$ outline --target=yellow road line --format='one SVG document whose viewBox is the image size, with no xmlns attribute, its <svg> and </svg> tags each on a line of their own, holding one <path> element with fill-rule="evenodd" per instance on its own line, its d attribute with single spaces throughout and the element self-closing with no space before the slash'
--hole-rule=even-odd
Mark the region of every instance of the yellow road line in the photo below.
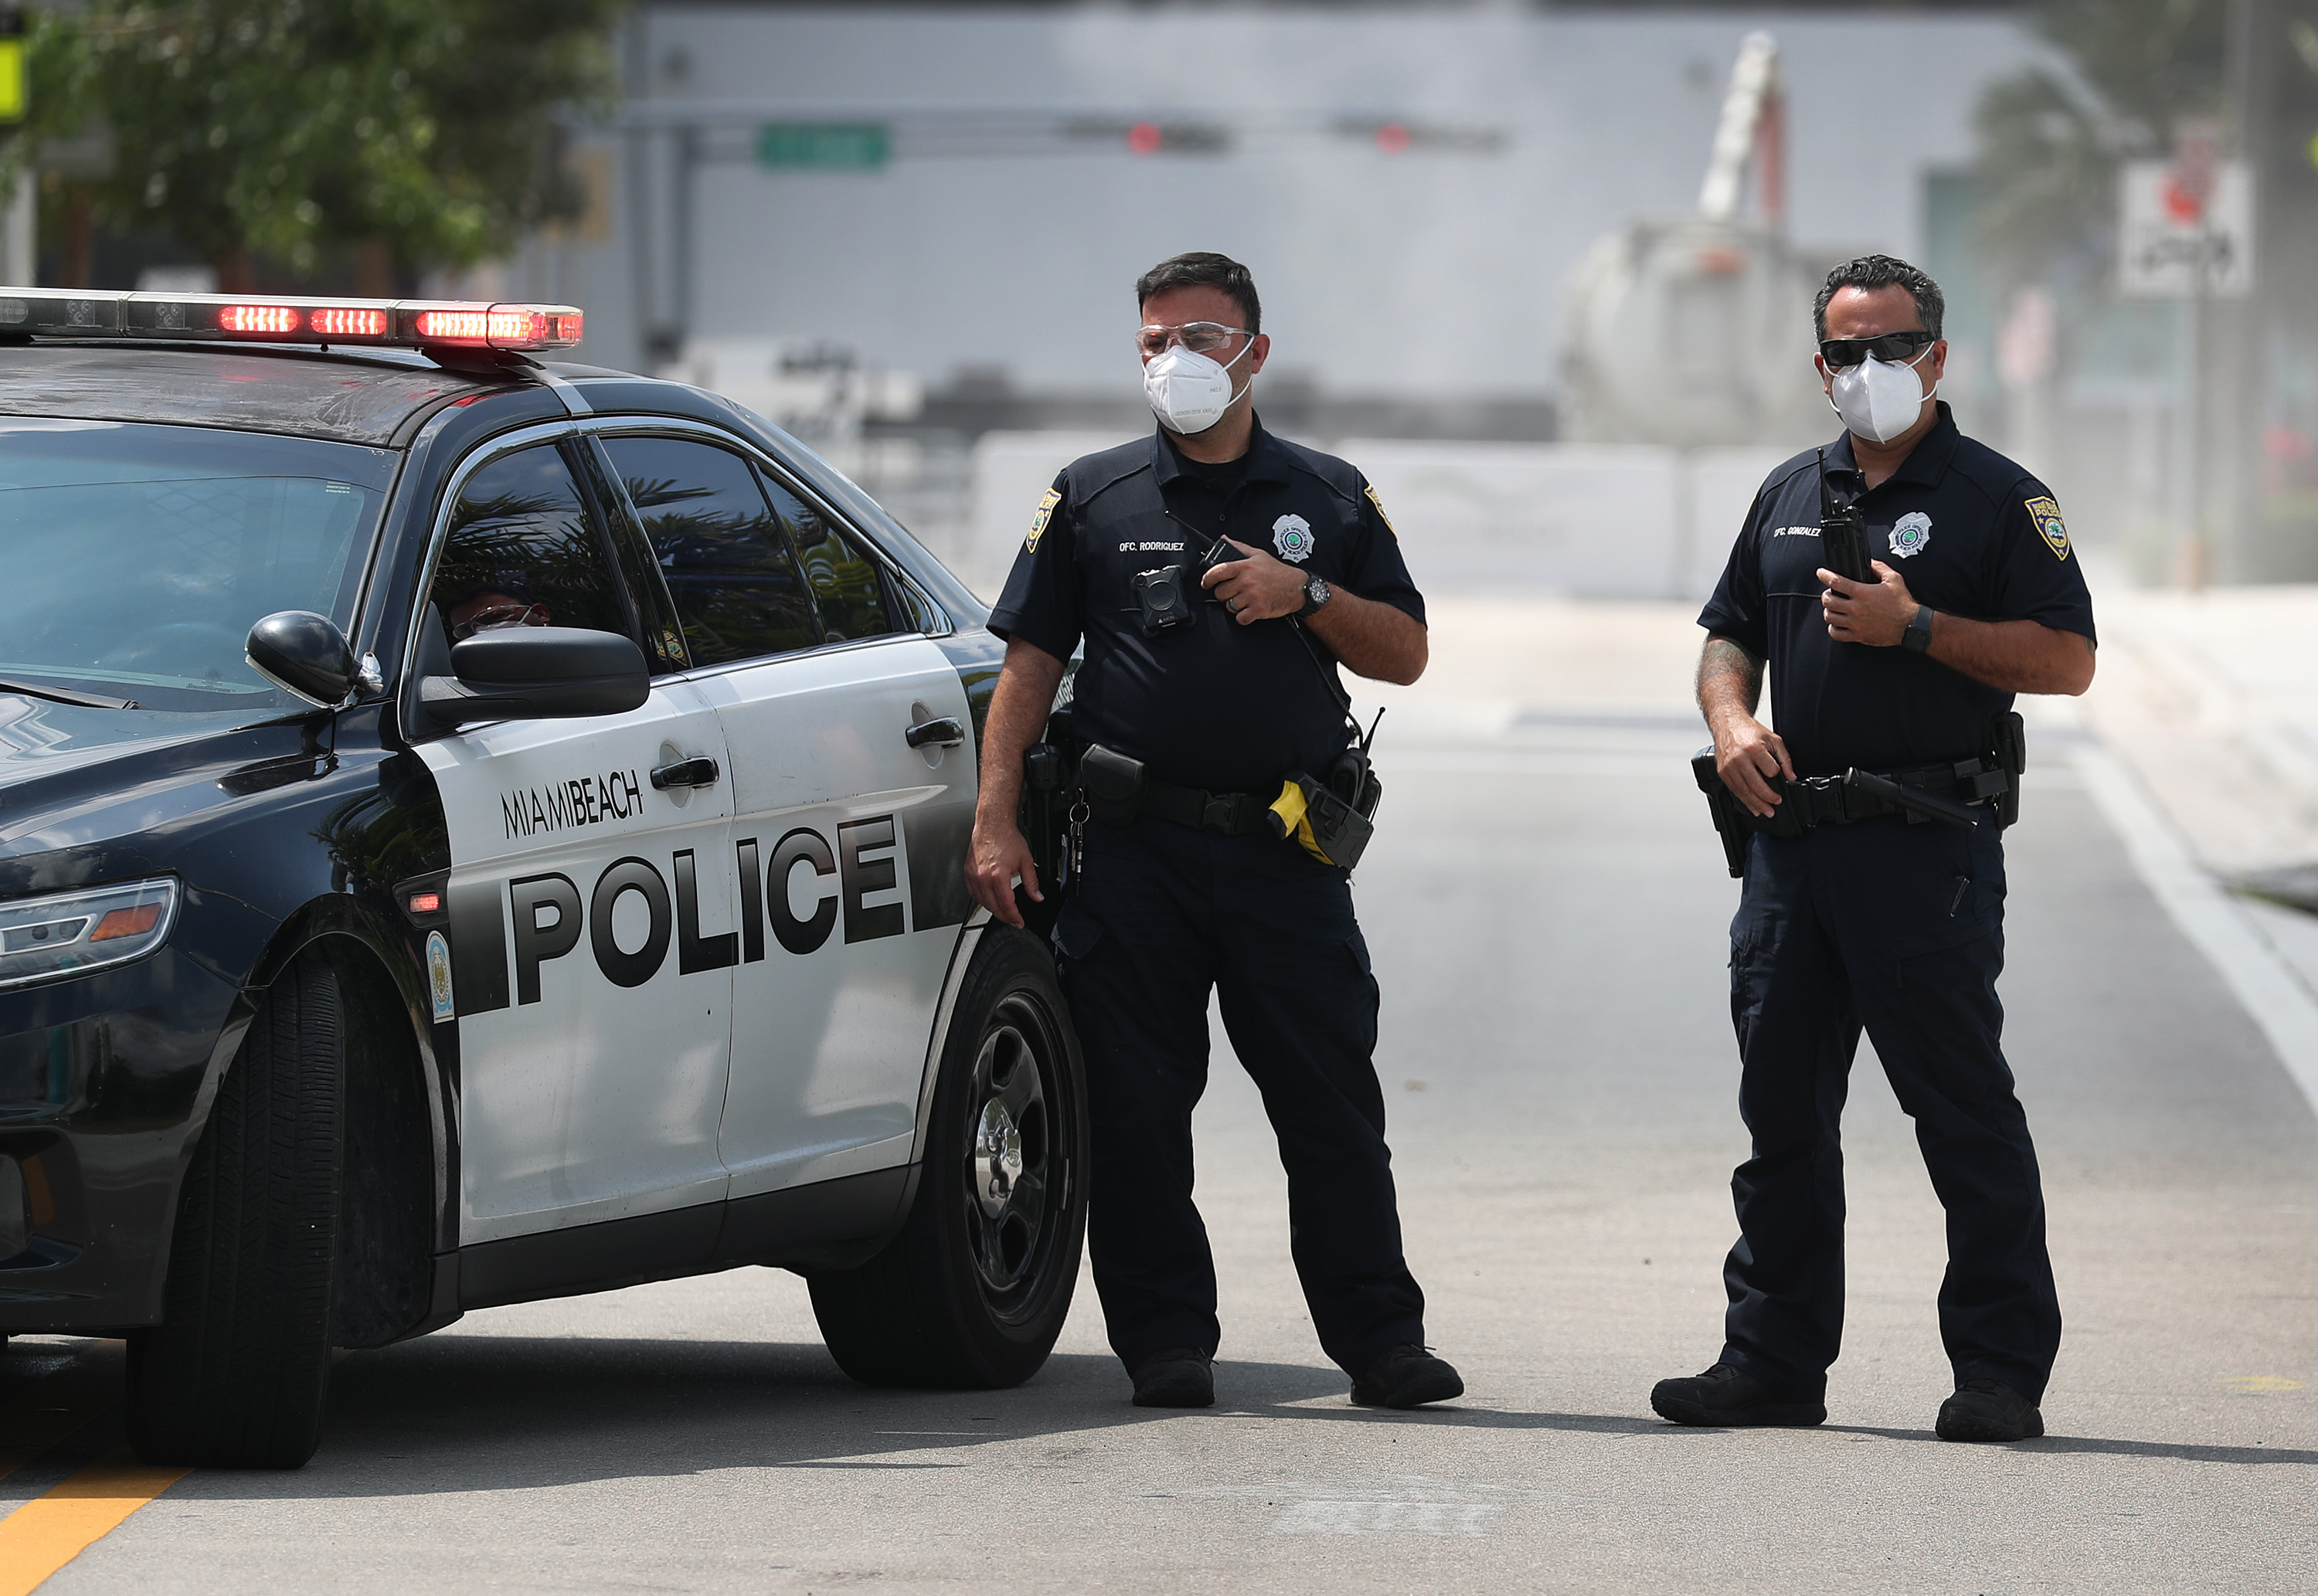
<svg viewBox="0 0 2318 1596">
<path fill-rule="evenodd" d="M 192 1471 L 182 1467 L 156 1467 L 139 1464 L 125 1445 L 86 1466 L 0 1520 L 0 1596 L 28 1596 L 51 1575 Z"/>
</svg>

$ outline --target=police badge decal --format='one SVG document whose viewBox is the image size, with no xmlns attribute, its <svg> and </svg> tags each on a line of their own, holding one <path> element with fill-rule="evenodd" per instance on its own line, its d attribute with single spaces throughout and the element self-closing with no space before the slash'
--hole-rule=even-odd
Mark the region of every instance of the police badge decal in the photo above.
<svg viewBox="0 0 2318 1596">
<path fill-rule="evenodd" d="M 1908 513 L 1900 517 L 1890 531 L 1888 541 L 1891 554 L 1895 558 L 1909 558 L 1919 552 L 1928 544 L 1932 524 L 1928 515 L 1919 511 Z"/>
<path fill-rule="evenodd" d="M 1277 518 L 1272 528 L 1273 542 L 1279 557 L 1284 561 L 1299 564 L 1308 559 L 1314 550 L 1314 536 L 1309 524 L 1301 516 L 1288 514 Z"/>
</svg>

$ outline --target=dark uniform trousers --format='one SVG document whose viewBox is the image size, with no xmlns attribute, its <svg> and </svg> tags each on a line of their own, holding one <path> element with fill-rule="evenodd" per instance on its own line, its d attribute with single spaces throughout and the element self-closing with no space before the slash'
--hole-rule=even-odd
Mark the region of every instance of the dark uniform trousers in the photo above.
<svg viewBox="0 0 2318 1596">
<path fill-rule="evenodd" d="M 1209 991 L 1214 989 L 1233 1048 L 1262 1093 L 1289 1182 L 1292 1254 L 1323 1349 L 1355 1378 L 1397 1344 L 1422 1341 L 1423 1294 L 1404 1262 L 1380 1088 L 1371 1063 L 1379 1000 L 1344 874 L 1270 836 L 1229 837 L 1144 815 L 1125 827 L 1087 826 L 1083 875 L 1056 924 L 1060 974 L 1085 1058 L 1092 1138 L 1089 1252 L 1113 1349 L 1130 1369 L 1158 1350 L 1189 1346 L 1212 1356 L 1219 1342 L 1215 1269 L 1205 1228 L 1193 1199 L 1192 1112 L 1208 1081 Z"/>
<path fill-rule="evenodd" d="M 2038 1163 L 1999 1039 L 2003 1012 L 1994 987 L 2002 964 L 2003 851 L 1993 825 L 1974 832 L 1890 817 L 1812 830 L 1799 838 L 1754 837 L 1732 937 L 1732 1009 L 1742 1060 L 1740 1106 L 1753 1149 L 1732 1179 L 1741 1237 L 1727 1259 L 1726 1361 L 1803 1400 L 1817 1400 L 1839 1349 L 1844 1304 L 1843 1230 L 1846 1213 L 1838 1123 L 1863 1026 L 1915 1131 L 1945 1216 L 1950 1260 L 1938 1298 L 1941 1333 L 1957 1379 L 1994 1378 L 2039 1401 L 2059 1345 L 2061 1321 L 2048 1255 Z"/>
</svg>

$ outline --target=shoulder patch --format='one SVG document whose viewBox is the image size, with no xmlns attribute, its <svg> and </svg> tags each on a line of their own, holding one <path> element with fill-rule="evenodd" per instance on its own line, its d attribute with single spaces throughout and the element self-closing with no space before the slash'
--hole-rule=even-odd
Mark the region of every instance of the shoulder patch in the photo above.
<svg viewBox="0 0 2318 1596">
<path fill-rule="evenodd" d="M 1054 510 L 1060 501 L 1062 496 L 1059 489 L 1050 489 L 1041 499 L 1028 533 L 1025 544 L 1026 551 L 1035 551 Z"/>
<path fill-rule="evenodd" d="M 1380 520 L 1397 541 L 1397 530 L 1381 504 L 1380 499 L 1373 485 L 1365 487 L 1365 496 Z"/>
<path fill-rule="evenodd" d="M 2057 502 L 2050 497 L 2039 497 L 2025 500 L 2025 507 L 2038 532 L 2058 559 L 2065 561 L 2071 553 L 2068 533 Z"/>
</svg>

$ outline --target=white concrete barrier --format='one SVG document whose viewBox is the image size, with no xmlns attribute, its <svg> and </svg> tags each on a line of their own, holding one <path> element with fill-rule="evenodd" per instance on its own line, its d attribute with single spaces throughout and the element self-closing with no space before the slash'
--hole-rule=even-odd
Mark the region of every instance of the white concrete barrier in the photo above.
<svg viewBox="0 0 2318 1596">
<path fill-rule="evenodd" d="M 1684 533 L 1680 540 L 1672 596 L 1702 602 L 1712 596 L 1757 490 L 1772 471 L 1793 453 L 1792 450 L 1772 447 L 1728 447 L 1692 451 L 1684 457 L 1689 489 Z"/>
<path fill-rule="evenodd" d="M 1758 485 L 1788 452 L 1775 449 L 1719 449 L 1684 453 L 1652 445 L 1532 444 L 1352 439 L 1327 446 L 1366 473 L 1394 524 L 1418 586 L 1441 593 L 1559 595 L 1577 597 L 1703 599 L 1712 591 Z M 1126 441 L 1113 435 L 1090 432 L 988 433 L 976 444 L 974 459 L 972 536 L 958 574 L 987 596 L 994 596 L 1053 477 L 1074 458 Z"/>
<path fill-rule="evenodd" d="M 1460 443 L 1349 439 L 1333 449 L 1367 474 L 1399 534 L 1406 558 L 1420 587 L 1444 592 L 1557 594 L 1589 597 L 1663 597 L 1673 582 L 1679 501 L 1676 453 L 1652 446 Z"/>
<path fill-rule="evenodd" d="M 957 574 L 984 598 L 994 602 L 1026 535 L 1039 502 L 1059 471 L 1075 459 L 1128 441 L 1111 432 L 987 432 L 976 443 L 973 460 L 971 537 Z"/>
</svg>

